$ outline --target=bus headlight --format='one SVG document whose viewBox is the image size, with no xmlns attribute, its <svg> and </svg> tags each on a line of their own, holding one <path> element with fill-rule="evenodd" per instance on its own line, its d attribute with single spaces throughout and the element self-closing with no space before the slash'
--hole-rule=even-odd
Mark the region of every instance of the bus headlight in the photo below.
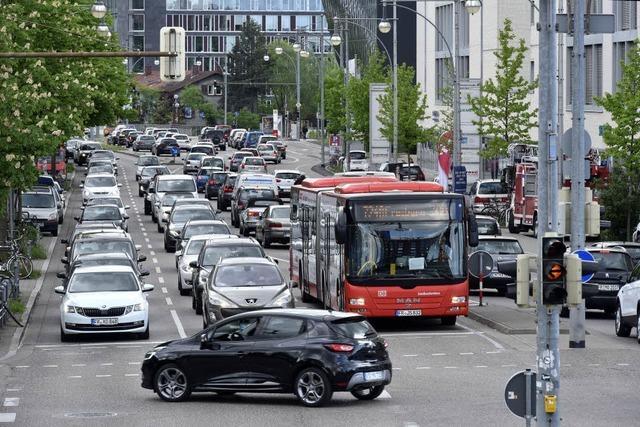
<svg viewBox="0 0 640 427">
<path fill-rule="evenodd" d="M 363 298 L 353 298 L 349 300 L 349 305 L 364 306 L 365 304 L 365 299 Z"/>
<path fill-rule="evenodd" d="M 466 296 L 454 296 L 453 298 L 452 296 L 451 303 L 454 304 L 462 304 L 466 302 Z"/>
</svg>

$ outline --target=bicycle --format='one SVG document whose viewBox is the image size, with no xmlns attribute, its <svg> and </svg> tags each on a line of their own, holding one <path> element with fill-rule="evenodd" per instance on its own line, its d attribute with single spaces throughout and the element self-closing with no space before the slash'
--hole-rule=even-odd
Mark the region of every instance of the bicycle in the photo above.
<svg viewBox="0 0 640 427">
<path fill-rule="evenodd" d="M 509 208 L 508 206 L 501 205 L 494 201 L 485 204 L 485 207 L 481 210 L 480 214 L 489 216 L 493 218 L 497 221 L 500 226 L 506 226 L 506 214 Z"/>
<path fill-rule="evenodd" d="M 29 257 L 22 253 L 19 243 L 19 238 L 5 242 L 9 245 L 0 247 L 3 250 L 11 253 L 8 259 L 0 263 L 0 271 L 7 272 L 11 277 L 18 268 L 18 277 L 21 279 L 27 279 L 33 273 L 33 262 Z"/>
</svg>

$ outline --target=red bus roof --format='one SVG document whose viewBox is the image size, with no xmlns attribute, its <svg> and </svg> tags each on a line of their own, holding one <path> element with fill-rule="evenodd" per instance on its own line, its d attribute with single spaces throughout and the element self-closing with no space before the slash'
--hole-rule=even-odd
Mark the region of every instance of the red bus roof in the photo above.
<svg viewBox="0 0 640 427">
<path fill-rule="evenodd" d="M 335 187 L 341 184 L 362 183 L 397 183 L 398 181 L 395 177 L 387 176 L 341 176 L 339 177 L 307 178 L 300 184 L 301 187 L 310 189 L 331 188 Z"/>
<path fill-rule="evenodd" d="M 334 193 L 341 194 L 375 193 L 396 191 L 403 192 L 443 192 L 443 188 L 440 184 L 433 182 L 382 182 L 360 183 L 347 183 L 337 186 Z"/>
</svg>

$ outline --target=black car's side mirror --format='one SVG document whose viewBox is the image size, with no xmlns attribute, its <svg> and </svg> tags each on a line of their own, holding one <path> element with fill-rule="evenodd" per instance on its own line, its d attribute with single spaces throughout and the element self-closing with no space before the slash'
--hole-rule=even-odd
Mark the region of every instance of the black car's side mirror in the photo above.
<svg viewBox="0 0 640 427">
<path fill-rule="evenodd" d="M 56 277 L 62 279 L 66 279 L 67 277 L 66 273 L 64 272 L 58 272 L 56 275 Z"/>
<path fill-rule="evenodd" d="M 143 262 L 147 260 L 147 256 L 145 255 L 139 255 L 138 258 L 138 262 Z"/>
<path fill-rule="evenodd" d="M 474 213 L 469 209 L 468 222 L 468 243 L 470 247 L 477 247 L 479 243 L 478 224 Z"/>
<path fill-rule="evenodd" d="M 194 260 L 189 263 L 189 267 L 193 268 L 197 268 L 198 266 L 198 265 L 197 261 Z"/>
<path fill-rule="evenodd" d="M 141 277 L 148 276 L 150 275 L 150 271 L 148 270 L 141 270 L 139 276 Z"/>
<path fill-rule="evenodd" d="M 334 228 L 335 236 L 335 240 L 337 244 L 345 244 L 347 237 L 347 220 L 346 213 L 342 209 L 338 214 L 336 220 Z"/>
</svg>

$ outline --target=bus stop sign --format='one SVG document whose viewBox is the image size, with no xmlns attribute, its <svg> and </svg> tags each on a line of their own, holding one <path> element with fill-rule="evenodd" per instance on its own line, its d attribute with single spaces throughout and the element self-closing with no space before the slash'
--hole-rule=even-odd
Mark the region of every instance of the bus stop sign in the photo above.
<svg viewBox="0 0 640 427">
<path fill-rule="evenodd" d="M 577 250 L 573 252 L 581 259 L 579 260 L 586 261 L 595 262 L 595 259 L 591 253 L 585 250 Z M 582 282 L 584 283 L 588 282 L 593 278 L 594 274 L 590 274 L 586 274 L 582 276 Z"/>
<path fill-rule="evenodd" d="M 485 251 L 476 251 L 469 257 L 468 264 L 469 274 L 475 278 L 480 278 L 480 276 L 486 277 L 490 275 L 493 269 L 494 263 L 493 258 L 491 254 Z"/>
<path fill-rule="evenodd" d="M 513 414 L 520 417 L 530 419 L 536 416 L 536 373 L 528 369 L 512 376 L 505 387 L 505 392 L 504 396 L 506 405 Z"/>
</svg>

